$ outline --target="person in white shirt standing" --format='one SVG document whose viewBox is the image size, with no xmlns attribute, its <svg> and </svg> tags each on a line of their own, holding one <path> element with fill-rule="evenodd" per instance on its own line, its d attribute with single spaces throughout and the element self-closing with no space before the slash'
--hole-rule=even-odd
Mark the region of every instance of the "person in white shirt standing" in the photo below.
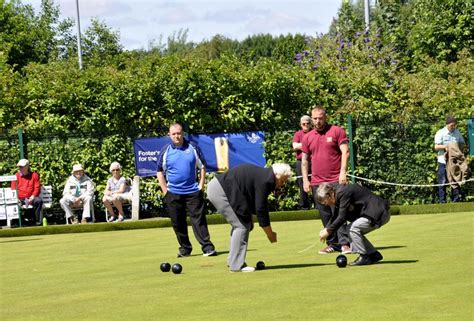
<svg viewBox="0 0 474 321">
<path fill-rule="evenodd" d="M 446 203 L 446 185 L 442 185 L 448 182 L 446 168 L 446 154 L 447 146 L 452 143 L 458 143 L 460 151 L 464 150 L 465 142 L 460 132 L 456 127 L 456 119 L 449 115 L 446 119 L 446 126 L 439 130 L 435 135 L 435 145 L 434 147 L 437 152 L 438 172 L 438 183 L 442 186 L 438 186 L 438 193 L 439 203 Z M 460 202 L 460 187 L 452 184 L 451 198 L 452 202 Z"/>
</svg>

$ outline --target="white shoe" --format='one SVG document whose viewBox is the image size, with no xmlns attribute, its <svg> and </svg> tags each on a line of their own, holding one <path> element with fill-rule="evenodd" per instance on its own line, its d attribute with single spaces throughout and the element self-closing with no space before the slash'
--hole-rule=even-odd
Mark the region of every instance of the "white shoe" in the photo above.
<svg viewBox="0 0 474 321">
<path fill-rule="evenodd" d="M 253 267 L 247 266 L 243 268 L 242 267 L 241 272 L 254 272 L 255 270 L 255 268 Z"/>
<path fill-rule="evenodd" d="M 231 273 L 240 272 L 254 272 L 255 270 L 255 268 L 254 267 L 246 266 L 239 270 L 230 270 Z"/>
</svg>

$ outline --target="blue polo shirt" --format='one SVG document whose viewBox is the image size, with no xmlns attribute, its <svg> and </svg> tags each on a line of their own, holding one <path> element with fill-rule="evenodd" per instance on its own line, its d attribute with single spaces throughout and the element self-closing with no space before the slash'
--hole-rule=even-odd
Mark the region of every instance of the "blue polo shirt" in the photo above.
<svg viewBox="0 0 474 321">
<path fill-rule="evenodd" d="M 201 151 L 194 143 L 184 140 L 184 141 L 182 146 L 176 146 L 171 143 L 164 146 L 160 152 L 158 161 L 157 172 L 163 171 L 166 178 L 168 190 L 174 194 L 190 194 L 198 191 L 197 174 L 205 165 L 205 161 Z"/>
</svg>

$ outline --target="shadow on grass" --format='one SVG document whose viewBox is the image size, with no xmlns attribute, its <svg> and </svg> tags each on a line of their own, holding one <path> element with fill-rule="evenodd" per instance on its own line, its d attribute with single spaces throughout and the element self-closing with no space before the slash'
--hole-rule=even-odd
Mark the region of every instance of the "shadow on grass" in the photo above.
<svg viewBox="0 0 474 321">
<path fill-rule="evenodd" d="M 385 246 L 377 247 L 377 251 L 378 250 L 393 249 L 404 248 L 407 246 L 399 245 L 395 245 L 393 246 Z"/>
<path fill-rule="evenodd" d="M 335 264 L 330 264 L 326 263 L 324 264 L 320 263 L 316 264 L 312 263 L 314 264 L 292 264 L 278 265 L 266 266 L 265 270 L 280 269 L 285 269 L 300 268 L 313 267 L 318 266 L 333 265 Z"/>
<path fill-rule="evenodd" d="M 225 255 L 229 253 L 229 251 L 219 251 L 215 250 L 217 251 L 217 255 L 214 256 L 216 256 Z M 203 256 L 203 254 L 201 253 L 195 253 L 197 254 L 192 254 L 188 256 L 190 257 L 196 257 Z M 256 251 L 254 250 L 247 250 L 247 252 L 252 251 Z"/>
<path fill-rule="evenodd" d="M 4 241 L 0 241 L 0 243 L 7 243 L 22 242 L 31 241 L 42 240 L 42 238 L 35 238 L 33 239 L 26 239 L 12 240 Z"/>
<path fill-rule="evenodd" d="M 420 261 L 418 260 L 399 260 L 385 261 L 386 260 L 375 263 L 377 264 L 399 264 L 416 263 Z"/>
</svg>

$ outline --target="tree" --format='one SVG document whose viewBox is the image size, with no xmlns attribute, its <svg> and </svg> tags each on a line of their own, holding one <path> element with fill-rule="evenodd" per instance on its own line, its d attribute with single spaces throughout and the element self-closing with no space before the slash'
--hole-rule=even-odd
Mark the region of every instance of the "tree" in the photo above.
<svg viewBox="0 0 474 321">
<path fill-rule="evenodd" d="M 356 33 L 363 31 L 365 28 L 364 13 L 364 9 L 363 0 L 357 0 L 357 2 L 353 3 L 350 1 L 343 1 L 342 5 L 338 12 L 337 18 L 333 20 L 329 30 L 329 35 L 334 38 L 338 38 L 343 39 L 347 41 L 352 41 L 356 37 Z"/>
<path fill-rule="evenodd" d="M 456 61 L 458 58 L 458 53 L 466 47 L 472 55 L 474 48 L 474 6 L 471 0 L 416 0 L 413 4 L 412 21 L 413 25 L 408 36 L 408 45 L 413 50 L 416 60 L 423 60 L 425 56 L 431 57 L 441 61 Z"/>
<path fill-rule="evenodd" d="M 0 50 L 4 52 L 6 56 L 6 62 L 17 69 L 21 69 L 30 62 L 46 63 L 51 60 L 56 58 L 56 31 L 55 27 L 58 21 L 59 13 L 58 7 L 53 5 L 53 0 L 42 0 L 40 13 L 36 16 L 33 9 L 30 5 L 22 5 L 19 0 L 5 1 L 7 0 L 0 0 Z"/>
<path fill-rule="evenodd" d="M 99 63 L 99 64 L 112 59 L 123 51 L 123 49 L 120 43 L 120 36 L 118 31 L 114 31 L 105 24 L 96 19 L 92 19 L 90 27 L 84 32 L 83 43 L 83 53 L 84 57 L 93 63 Z"/>
</svg>

